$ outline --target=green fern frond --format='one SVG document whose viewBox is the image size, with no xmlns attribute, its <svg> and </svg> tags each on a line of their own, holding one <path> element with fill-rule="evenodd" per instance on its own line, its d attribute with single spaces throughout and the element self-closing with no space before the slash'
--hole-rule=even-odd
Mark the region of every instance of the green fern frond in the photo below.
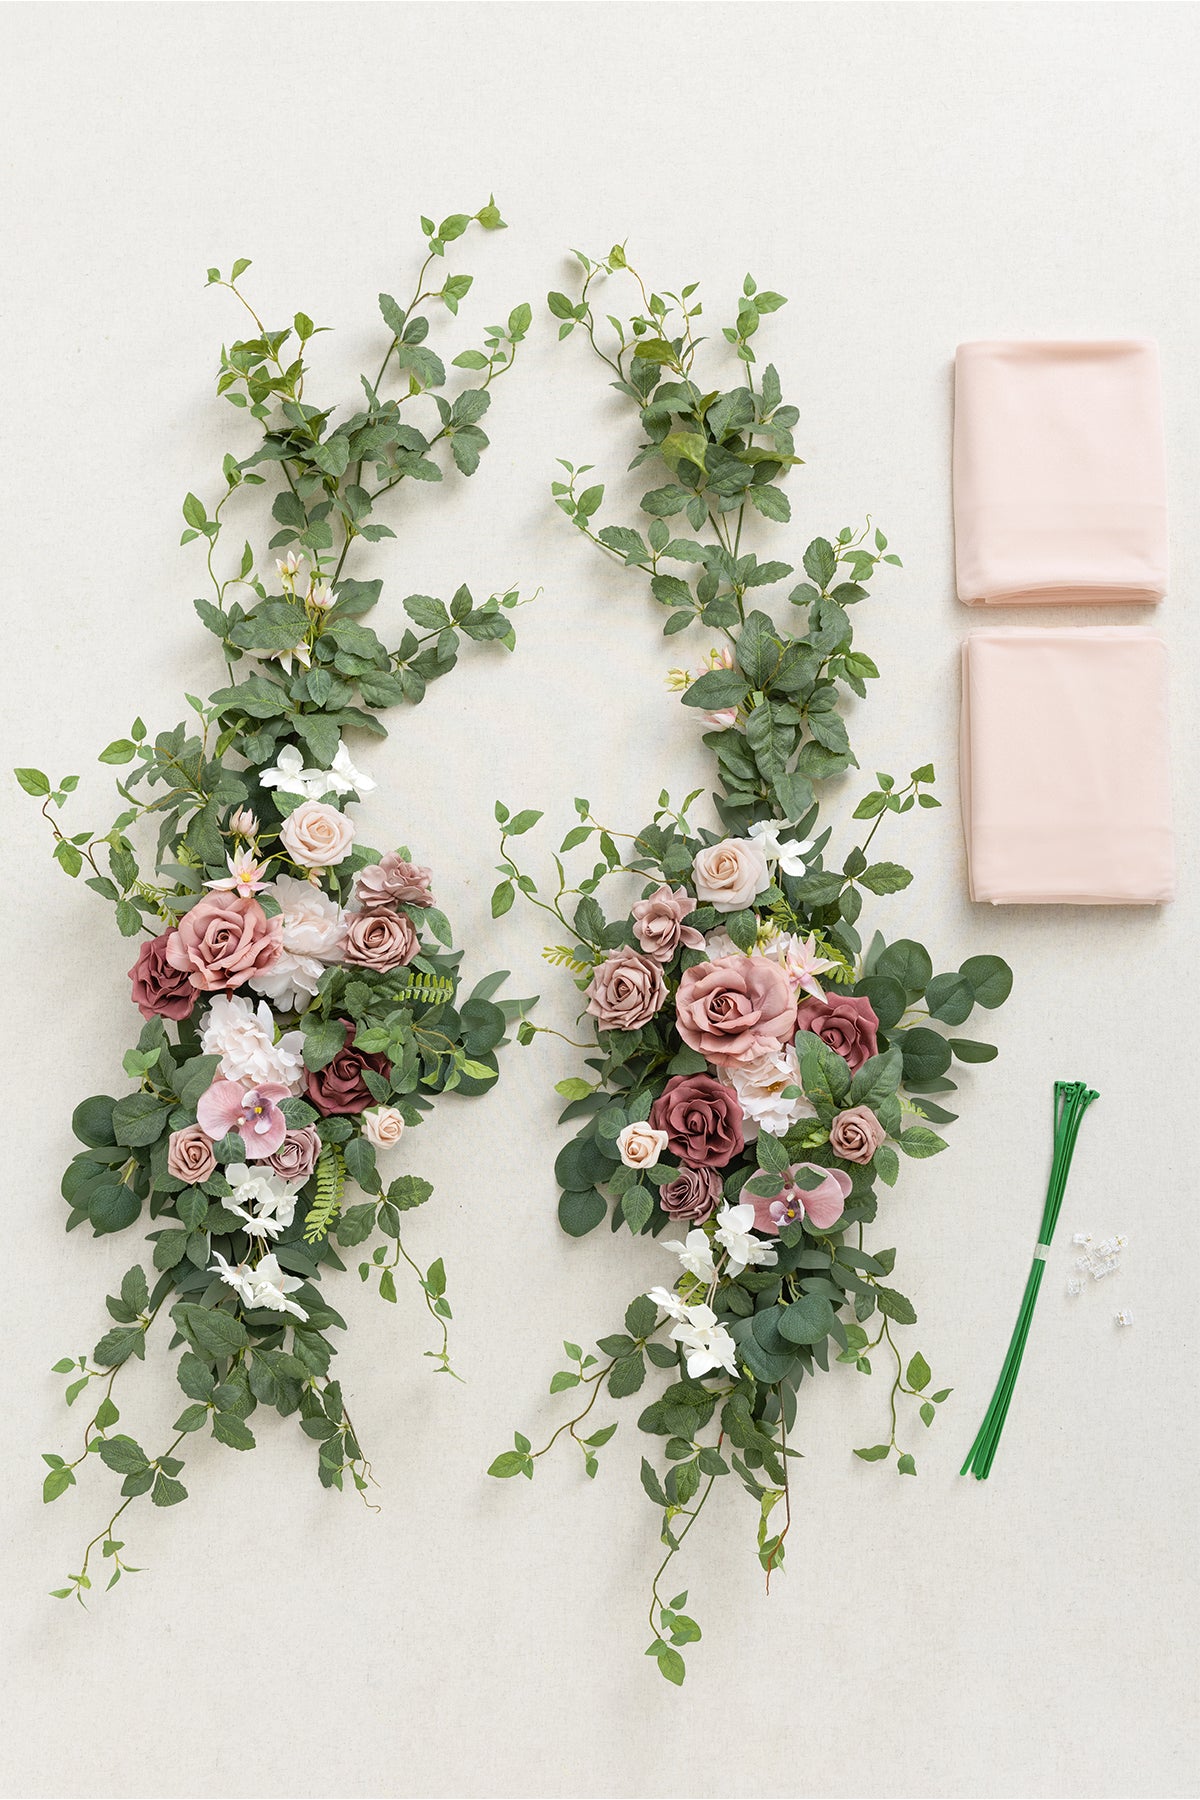
<svg viewBox="0 0 1200 1800">
<path fill-rule="evenodd" d="M 542 951 L 543 958 L 553 966 L 569 968 L 572 972 L 579 975 L 590 974 L 594 966 L 593 962 L 579 960 L 571 946 L 546 946 Z"/>
<path fill-rule="evenodd" d="M 415 1001 L 422 1004 L 441 1005 L 452 1001 L 455 982 L 446 976 L 415 971 L 411 972 L 404 971 L 389 982 L 380 984 L 374 990 L 374 1000 L 401 1005 Z"/>
<path fill-rule="evenodd" d="M 329 1144 L 322 1149 L 316 1168 L 316 1190 L 313 1202 L 305 1218 L 304 1229 L 305 1242 L 312 1244 L 326 1236 L 340 1210 L 346 1179 L 345 1161 L 340 1146 Z"/>
</svg>

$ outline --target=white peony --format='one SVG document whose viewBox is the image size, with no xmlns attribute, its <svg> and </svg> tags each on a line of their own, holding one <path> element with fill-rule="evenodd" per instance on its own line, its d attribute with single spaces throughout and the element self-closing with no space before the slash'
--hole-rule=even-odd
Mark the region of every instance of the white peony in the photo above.
<svg viewBox="0 0 1200 1800">
<path fill-rule="evenodd" d="M 798 1060 L 794 1046 L 787 1045 L 777 1052 L 768 1052 L 748 1064 L 731 1066 L 721 1071 L 720 1079 L 734 1090 L 742 1109 L 744 1135 L 752 1142 L 760 1130 L 780 1138 L 801 1118 L 815 1116 L 815 1108 L 801 1092 L 792 1098 L 785 1097 L 785 1089 L 801 1087 Z"/>
<path fill-rule="evenodd" d="M 265 1000 L 254 1003 L 244 996 L 233 994 L 215 996 L 200 1032 L 202 1052 L 221 1056 L 219 1076 L 252 1088 L 276 1083 L 296 1093 L 304 1083 L 305 1073 L 302 1055 L 303 1037 L 299 1031 L 288 1032 L 275 1041 L 275 1018 Z"/>
<path fill-rule="evenodd" d="M 341 910 L 329 896 L 312 884 L 288 875 L 279 875 L 268 889 L 281 907 L 281 953 L 270 967 L 250 979 L 250 985 L 284 1010 L 299 1010 L 315 993 L 325 965 L 341 961 L 345 943 L 345 927 Z"/>
</svg>

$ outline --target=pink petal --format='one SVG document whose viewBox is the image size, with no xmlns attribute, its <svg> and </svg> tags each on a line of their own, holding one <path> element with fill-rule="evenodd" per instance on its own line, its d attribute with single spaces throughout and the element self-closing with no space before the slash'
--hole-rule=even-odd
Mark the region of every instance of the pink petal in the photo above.
<svg viewBox="0 0 1200 1800">
<path fill-rule="evenodd" d="M 215 1081 L 200 1098 L 197 1107 L 197 1121 L 209 1136 L 218 1141 L 232 1129 L 244 1111 L 244 1095 L 239 1083 L 223 1079 Z"/>
<path fill-rule="evenodd" d="M 811 1190 L 801 1190 L 806 1216 L 821 1231 L 832 1226 L 842 1214 L 845 1200 L 851 1191 L 851 1178 L 842 1171 L 830 1170 L 820 1186 Z"/>
</svg>

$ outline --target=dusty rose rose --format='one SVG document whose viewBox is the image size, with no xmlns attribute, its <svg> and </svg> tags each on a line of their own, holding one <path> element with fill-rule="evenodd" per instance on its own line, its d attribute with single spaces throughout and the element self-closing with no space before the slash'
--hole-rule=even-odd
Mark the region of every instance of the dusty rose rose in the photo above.
<svg viewBox="0 0 1200 1800">
<path fill-rule="evenodd" d="M 227 990 L 242 986 L 249 978 L 268 969 L 280 954 L 281 926 L 277 917 L 268 919 L 256 899 L 222 892 L 203 897 L 182 918 L 178 928 L 169 935 L 165 953 L 167 961 L 176 969 L 187 974 L 193 986 L 206 991 Z"/>
<path fill-rule="evenodd" d="M 167 1169 L 170 1176 L 189 1185 L 198 1185 L 209 1179 L 217 1169 L 213 1149 L 213 1141 L 199 1125 L 192 1125 L 171 1133 L 168 1143 Z"/>
<path fill-rule="evenodd" d="M 697 1168 L 681 1165 L 678 1176 L 659 1189 L 659 1202 L 669 1218 L 697 1225 L 703 1224 L 715 1211 L 722 1193 L 722 1179 L 714 1169 L 707 1167 Z"/>
<path fill-rule="evenodd" d="M 596 970 L 586 991 L 589 1001 L 587 1010 L 604 1030 L 634 1030 L 646 1024 L 664 1004 L 667 994 L 661 968 L 657 961 L 627 946 L 609 952 L 605 960 Z"/>
<path fill-rule="evenodd" d="M 684 1041 L 718 1067 L 751 1062 L 782 1047 L 792 1039 L 795 1027 L 795 1002 L 791 986 L 779 965 L 758 955 L 746 956 L 738 954 L 695 965 L 683 973 L 676 998 L 677 1027 Z"/>
<path fill-rule="evenodd" d="M 388 1148 L 399 1142 L 405 1128 L 404 1116 L 398 1107 L 391 1106 L 379 1106 L 363 1112 L 361 1116 L 362 1133 L 376 1149 Z"/>
<path fill-rule="evenodd" d="M 315 1127 L 308 1126 L 288 1131 L 281 1146 L 267 1161 L 267 1166 L 286 1181 L 303 1181 L 313 1174 L 323 1144 Z"/>
<path fill-rule="evenodd" d="M 723 1166 L 744 1148 L 741 1108 L 734 1093 L 710 1076 L 698 1074 L 672 1077 L 652 1106 L 649 1120 L 652 1126 L 666 1132 L 669 1150 L 689 1165 L 698 1168 Z"/>
<path fill-rule="evenodd" d="M 765 1196 L 743 1193 L 742 1199 L 754 1205 L 755 1230 L 776 1236 L 782 1226 L 806 1218 L 819 1230 L 828 1230 L 840 1217 L 852 1187 L 851 1178 L 841 1170 L 828 1170 L 811 1163 L 799 1163 L 781 1172 L 778 1192 Z M 801 1170 L 809 1177 L 819 1178 L 812 1188 L 804 1188 L 795 1179 Z"/>
<path fill-rule="evenodd" d="M 386 1077 L 390 1072 L 390 1065 L 381 1053 L 368 1054 L 356 1048 L 353 1042 L 355 1027 L 351 1022 L 342 1020 L 345 1036 L 344 1046 L 324 1069 L 309 1072 L 307 1076 L 307 1099 L 324 1115 L 361 1113 L 375 1104 L 374 1098 L 362 1079 L 362 1068 L 367 1067 Z"/>
<path fill-rule="evenodd" d="M 309 799 L 301 803 L 283 822 L 280 829 L 280 838 L 289 854 L 300 865 L 311 868 L 331 867 L 341 863 L 349 854 L 355 835 L 354 826 L 340 811 L 324 802 Z"/>
<path fill-rule="evenodd" d="M 765 854 L 758 842 L 750 839 L 728 838 L 699 852 L 693 863 L 693 877 L 697 895 L 700 900 L 726 912 L 740 911 L 750 906 L 757 894 L 771 885 Z"/>
<path fill-rule="evenodd" d="M 622 1163 L 627 1167 L 638 1169 L 652 1167 L 657 1164 L 661 1155 L 668 1147 L 668 1136 L 664 1130 L 657 1129 L 642 1120 L 626 1125 L 617 1136 L 616 1144 Z"/>
<path fill-rule="evenodd" d="M 664 883 L 653 893 L 632 906 L 633 929 L 644 953 L 662 964 L 668 963 L 681 945 L 696 949 L 704 949 L 704 938 L 697 928 L 683 925 L 683 921 L 695 908 L 697 903 L 684 887 L 674 890 Z"/>
<path fill-rule="evenodd" d="M 431 869 L 403 860 L 393 852 L 387 852 L 378 863 L 359 869 L 354 880 L 354 898 L 357 905 L 364 912 L 395 908 L 403 904 L 425 907 L 434 904 L 431 889 Z"/>
<path fill-rule="evenodd" d="M 868 999 L 859 996 L 828 994 L 824 1000 L 809 997 L 800 1003 L 796 1016 L 796 1030 L 813 1032 L 831 1049 L 844 1058 L 852 1071 L 856 1071 L 878 1051 L 878 1019 Z"/>
<path fill-rule="evenodd" d="M 411 921 L 404 915 L 386 909 L 345 915 L 346 932 L 345 945 L 342 961 L 347 964 L 379 972 L 387 972 L 411 961 L 418 953 L 419 943 Z"/>
<path fill-rule="evenodd" d="M 869 1163 L 887 1135 L 877 1116 L 869 1107 L 859 1105 L 836 1114 L 831 1127 L 829 1141 L 830 1149 L 843 1160 L 858 1164 Z"/>
<path fill-rule="evenodd" d="M 171 933 L 165 932 L 141 945 L 135 964 L 128 973 L 132 986 L 132 999 L 145 1019 L 155 1016 L 179 1020 L 190 1015 L 199 996 L 186 972 L 175 967 L 167 959 L 166 952 Z"/>
</svg>

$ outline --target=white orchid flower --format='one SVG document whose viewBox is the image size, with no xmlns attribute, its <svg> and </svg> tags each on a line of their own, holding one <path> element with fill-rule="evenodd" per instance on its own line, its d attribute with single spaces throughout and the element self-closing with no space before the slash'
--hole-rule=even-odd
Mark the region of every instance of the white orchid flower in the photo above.
<svg viewBox="0 0 1200 1800">
<path fill-rule="evenodd" d="M 663 1247 L 677 1255 L 684 1269 L 704 1282 L 712 1282 L 716 1274 L 711 1245 L 705 1231 L 696 1227 L 688 1233 L 685 1241 L 673 1240 L 664 1241 Z"/>
<path fill-rule="evenodd" d="M 805 857 L 814 848 L 814 839 L 782 841 L 781 833 L 795 829 L 794 822 L 773 820 L 759 820 L 749 827 L 749 838 L 757 840 L 768 862 L 777 862 L 783 873 L 793 877 L 802 877 L 806 869 Z"/>
<path fill-rule="evenodd" d="M 722 1367 L 733 1376 L 737 1374 L 735 1341 L 726 1328 L 718 1323 L 714 1312 L 709 1306 L 702 1304 L 685 1309 L 688 1317 L 676 1325 L 670 1334 L 672 1341 L 679 1343 L 687 1351 L 686 1366 L 689 1377 L 695 1379 Z"/>
<path fill-rule="evenodd" d="M 733 1207 L 725 1206 L 717 1216 L 715 1239 L 729 1253 L 725 1273 L 735 1278 L 748 1266 L 773 1266 L 777 1261 L 777 1250 L 751 1235 L 756 1213 L 752 1204 L 742 1203 Z"/>
</svg>

